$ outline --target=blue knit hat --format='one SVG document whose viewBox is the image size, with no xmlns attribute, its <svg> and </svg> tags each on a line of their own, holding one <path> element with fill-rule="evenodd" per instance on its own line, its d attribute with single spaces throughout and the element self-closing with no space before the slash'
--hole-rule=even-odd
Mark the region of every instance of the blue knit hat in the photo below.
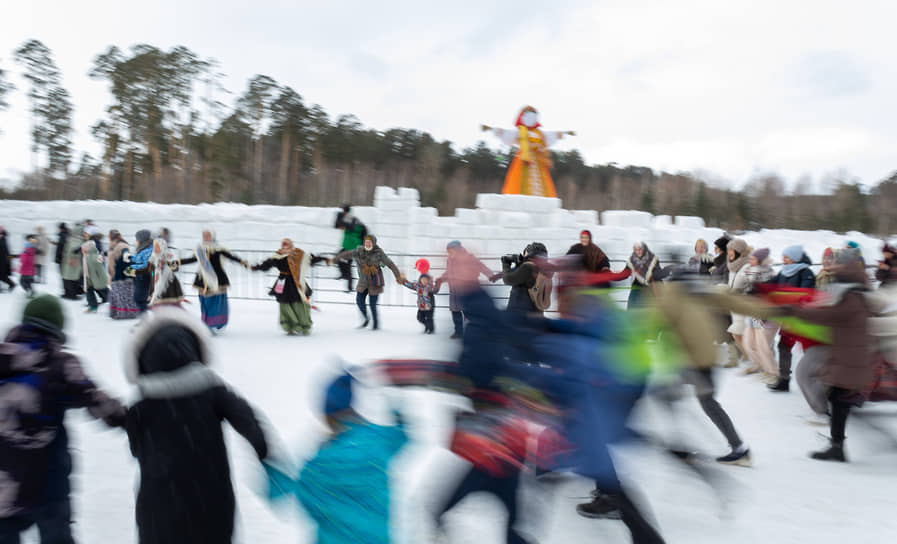
<svg viewBox="0 0 897 544">
<path fill-rule="evenodd" d="M 344 373 L 331 382 L 327 388 L 325 394 L 324 411 L 325 415 L 332 415 L 350 408 L 352 404 L 352 385 L 353 377 L 347 372 Z"/>
<path fill-rule="evenodd" d="M 783 251 L 783 255 L 790 258 L 795 262 L 799 262 L 803 258 L 804 252 L 802 245 L 793 245 L 786 247 Z"/>
</svg>

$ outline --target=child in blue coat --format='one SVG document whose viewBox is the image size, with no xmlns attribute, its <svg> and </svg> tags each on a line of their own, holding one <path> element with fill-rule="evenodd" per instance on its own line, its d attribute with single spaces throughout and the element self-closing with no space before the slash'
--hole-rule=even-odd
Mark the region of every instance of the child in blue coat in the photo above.
<svg viewBox="0 0 897 544">
<path fill-rule="evenodd" d="M 324 412 L 334 434 L 305 465 L 295 479 L 265 461 L 269 485 L 268 496 L 272 501 L 293 494 L 317 525 L 317 544 L 386 544 L 390 542 L 389 522 L 390 487 L 388 473 L 390 461 L 407 441 L 402 423 L 392 427 L 377 425 L 364 419 L 352 407 L 352 376 L 345 372 L 327 388 Z"/>
</svg>

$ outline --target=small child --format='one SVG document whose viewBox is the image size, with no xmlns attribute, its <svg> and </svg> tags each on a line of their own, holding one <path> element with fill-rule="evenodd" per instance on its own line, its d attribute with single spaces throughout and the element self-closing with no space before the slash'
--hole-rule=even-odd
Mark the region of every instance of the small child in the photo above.
<svg viewBox="0 0 897 544">
<path fill-rule="evenodd" d="M 434 320 L 435 296 L 439 289 L 433 282 L 431 276 L 426 273 L 422 273 L 417 282 L 412 282 L 404 279 L 403 285 L 412 290 L 416 291 L 418 308 L 417 320 L 425 326 L 424 333 L 431 334 L 435 333 Z"/>
<path fill-rule="evenodd" d="M 366 420 L 352 409 L 352 375 L 344 372 L 328 386 L 325 396 L 324 414 L 333 434 L 320 448 L 314 458 L 306 462 L 296 478 L 278 469 L 268 460 L 262 461 L 268 476 L 268 498 L 272 500 L 294 495 L 317 525 L 317 544 L 355 543 L 390 543 L 390 502 L 389 463 L 407 441 L 401 420 L 393 427 L 378 425 Z"/>
<path fill-rule="evenodd" d="M 20 278 L 20 285 L 26 292 L 29 297 L 34 297 L 34 291 L 33 287 L 35 272 L 35 259 L 37 252 L 36 246 L 37 240 L 35 235 L 27 235 L 24 249 L 19 256 L 20 268 L 19 266 Z"/>
</svg>

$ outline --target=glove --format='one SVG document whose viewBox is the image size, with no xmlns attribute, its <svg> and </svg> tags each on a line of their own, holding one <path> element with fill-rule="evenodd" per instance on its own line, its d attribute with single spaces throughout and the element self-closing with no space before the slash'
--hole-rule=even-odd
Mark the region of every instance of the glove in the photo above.
<svg viewBox="0 0 897 544">
<path fill-rule="evenodd" d="M 498 272 L 489 277 L 489 282 L 494 283 L 499 280 L 503 278 L 503 273 L 499 272 Z"/>
<path fill-rule="evenodd" d="M 245 259 L 244 259 L 240 262 L 243 267 L 248 269 L 249 267 L 248 261 Z"/>
<path fill-rule="evenodd" d="M 136 277 L 136 272 L 135 270 L 131 268 L 128 268 L 124 270 L 124 275 L 131 277 Z"/>
</svg>

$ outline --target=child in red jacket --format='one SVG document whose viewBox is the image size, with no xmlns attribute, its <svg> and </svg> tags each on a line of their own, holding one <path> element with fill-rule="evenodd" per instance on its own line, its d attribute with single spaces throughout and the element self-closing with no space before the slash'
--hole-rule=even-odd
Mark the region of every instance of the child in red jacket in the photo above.
<svg viewBox="0 0 897 544">
<path fill-rule="evenodd" d="M 36 245 L 37 241 L 35 235 L 27 235 L 24 249 L 19 256 L 20 285 L 26 292 L 29 297 L 34 297 L 34 292 L 33 286 L 35 273 L 35 257 L 37 253 Z"/>
</svg>

